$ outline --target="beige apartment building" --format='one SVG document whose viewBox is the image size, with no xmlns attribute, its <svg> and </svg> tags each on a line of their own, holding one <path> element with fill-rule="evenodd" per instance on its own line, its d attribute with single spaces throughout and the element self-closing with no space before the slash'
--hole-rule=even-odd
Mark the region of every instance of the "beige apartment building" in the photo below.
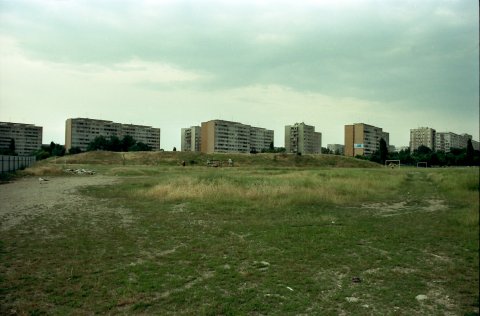
<svg viewBox="0 0 480 316">
<path fill-rule="evenodd" d="M 345 156 L 350 156 L 354 157 L 358 155 L 363 156 L 368 156 L 372 154 L 377 150 L 379 150 L 380 144 L 380 139 L 383 138 L 389 147 L 389 133 L 385 132 L 381 128 L 366 124 L 362 123 L 356 123 L 351 125 L 345 125 L 345 147 L 344 152 Z"/>
<path fill-rule="evenodd" d="M 269 148 L 270 144 L 273 143 L 274 135 L 274 131 L 263 128 L 246 125 L 241 123 L 221 120 L 213 120 L 206 122 L 202 122 L 201 127 L 201 152 L 206 153 L 249 153 L 253 151 L 259 152 L 263 149 Z"/>
<path fill-rule="evenodd" d="M 285 126 L 285 148 L 287 153 L 308 154 L 321 154 L 321 142 L 322 134 L 319 132 L 315 132 L 315 127 L 306 124 L 302 122 L 303 123 L 296 123 L 293 125 L 289 125 Z"/>
<path fill-rule="evenodd" d="M 0 122 L 0 149 L 8 149 L 13 138 L 15 145 L 15 151 L 18 155 L 23 156 L 30 155 L 34 151 L 40 149 L 42 144 L 43 131 L 43 127 L 36 126 L 32 124 L 17 123 L 5 122 Z"/>
<path fill-rule="evenodd" d="M 137 125 L 117 123 L 110 121 L 85 118 L 71 118 L 66 120 L 65 145 L 67 151 L 74 147 L 78 147 L 83 151 L 87 150 L 89 143 L 93 141 L 97 136 L 103 136 L 107 138 L 111 136 L 116 136 L 121 139 L 126 135 L 130 135 L 135 141 L 144 143 L 156 151 L 160 150 L 160 128 L 155 128 L 148 126 Z"/>
<path fill-rule="evenodd" d="M 425 146 L 431 149 L 431 150 L 435 150 L 436 137 L 436 133 L 435 129 L 427 127 L 418 127 L 420 128 L 410 130 L 410 148 L 411 152 L 417 149 L 421 146 Z"/>
<path fill-rule="evenodd" d="M 201 127 L 199 126 L 193 126 L 189 128 L 182 128 L 181 131 L 181 151 L 193 151 L 198 152 L 202 149 L 200 148 L 201 142 Z"/>
</svg>

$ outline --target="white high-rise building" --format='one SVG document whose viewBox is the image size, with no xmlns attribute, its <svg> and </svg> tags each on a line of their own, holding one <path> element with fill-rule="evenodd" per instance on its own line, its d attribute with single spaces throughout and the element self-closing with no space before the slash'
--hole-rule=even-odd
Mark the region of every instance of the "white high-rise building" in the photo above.
<svg viewBox="0 0 480 316">
<path fill-rule="evenodd" d="M 467 134 L 463 134 L 459 135 L 451 132 L 436 132 L 435 150 L 438 151 L 450 152 L 451 148 L 457 148 L 461 149 L 467 147 L 468 139 L 472 139 L 472 135 Z M 473 146 L 473 140 L 472 143 Z"/>
<path fill-rule="evenodd" d="M 9 149 L 10 145 L 13 139 L 15 147 L 15 153 L 22 156 L 30 155 L 34 151 L 40 149 L 42 144 L 43 127 L 36 126 L 32 124 L 17 123 L 7 122 L 0 122 L 0 149 Z"/>
<path fill-rule="evenodd" d="M 321 154 L 322 134 L 319 132 L 315 132 L 315 127 L 306 124 L 302 122 L 303 123 L 296 123 L 293 125 L 289 125 L 285 126 L 285 148 L 287 153 L 314 154 Z"/>
<path fill-rule="evenodd" d="M 98 136 L 103 136 L 107 138 L 111 136 L 116 136 L 120 139 L 129 134 L 135 141 L 144 143 L 155 151 L 160 150 L 160 128 L 155 128 L 148 126 L 137 125 L 116 123 L 111 121 L 82 118 L 66 119 L 65 146 L 67 151 L 74 147 L 79 148 L 83 151 L 87 150 L 89 144 Z"/>
<path fill-rule="evenodd" d="M 199 152 L 201 148 L 200 149 L 201 143 L 201 127 L 199 126 L 193 126 L 189 128 L 182 128 L 181 131 L 181 151 L 192 151 Z"/>
<path fill-rule="evenodd" d="M 435 150 L 436 134 L 435 129 L 427 127 L 418 127 L 420 128 L 410 130 L 410 148 L 411 152 L 417 149 L 421 146 L 425 146 L 431 149 L 431 150 Z"/>
<path fill-rule="evenodd" d="M 268 149 L 273 142 L 274 138 L 274 131 L 263 128 L 246 125 L 241 123 L 221 120 L 213 120 L 206 122 L 202 122 L 201 127 L 201 151 L 204 153 L 241 153 L 260 152 L 264 149 Z"/>
</svg>

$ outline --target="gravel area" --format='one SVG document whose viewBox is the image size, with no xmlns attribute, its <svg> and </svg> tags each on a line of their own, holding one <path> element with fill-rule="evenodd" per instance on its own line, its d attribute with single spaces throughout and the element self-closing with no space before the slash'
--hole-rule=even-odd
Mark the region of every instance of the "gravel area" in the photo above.
<svg viewBox="0 0 480 316">
<path fill-rule="evenodd" d="M 47 213 L 54 215 L 59 209 L 63 210 L 68 209 L 68 205 L 89 204 L 85 203 L 89 198 L 81 196 L 76 192 L 80 187 L 94 185 L 103 185 L 112 184 L 116 181 L 116 177 L 94 176 L 70 176 L 66 177 L 44 177 L 49 181 L 41 181 L 36 177 L 28 177 L 19 179 L 12 182 L 0 185 L 0 231 L 4 231 L 19 225 L 26 219 L 41 215 Z"/>
</svg>

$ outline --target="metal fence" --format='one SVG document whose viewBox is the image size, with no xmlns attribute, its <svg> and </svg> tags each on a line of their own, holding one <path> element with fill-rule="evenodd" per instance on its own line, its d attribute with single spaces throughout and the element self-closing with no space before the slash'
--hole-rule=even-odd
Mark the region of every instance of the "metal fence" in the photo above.
<svg viewBox="0 0 480 316">
<path fill-rule="evenodd" d="M 34 156 L 18 156 L 0 155 L 0 173 L 9 172 L 28 167 L 35 163 L 36 161 L 36 157 Z"/>
</svg>

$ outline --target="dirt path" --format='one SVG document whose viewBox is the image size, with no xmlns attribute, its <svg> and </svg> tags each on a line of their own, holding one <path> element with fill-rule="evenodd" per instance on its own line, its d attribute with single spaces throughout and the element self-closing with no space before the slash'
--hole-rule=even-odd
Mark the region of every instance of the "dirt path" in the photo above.
<svg viewBox="0 0 480 316">
<path fill-rule="evenodd" d="M 78 204 L 80 202 L 85 202 L 88 198 L 82 197 L 76 192 L 82 186 L 112 184 L 116 181 L 116 177 L 94 176 L 69 176 L 67 177 L 48 177 L 49 181 L 44 182 L 40 182 L 37 177 L 31 177 L 23 178 L 7 184 L 0 185 L 0 231 L 4 231 L 20 224 L 26 219 L 44 214 L 47 212 L 54 215 L 57 210 L 56 206 L 60 205 L 65 206 Z"/>
</svg>

